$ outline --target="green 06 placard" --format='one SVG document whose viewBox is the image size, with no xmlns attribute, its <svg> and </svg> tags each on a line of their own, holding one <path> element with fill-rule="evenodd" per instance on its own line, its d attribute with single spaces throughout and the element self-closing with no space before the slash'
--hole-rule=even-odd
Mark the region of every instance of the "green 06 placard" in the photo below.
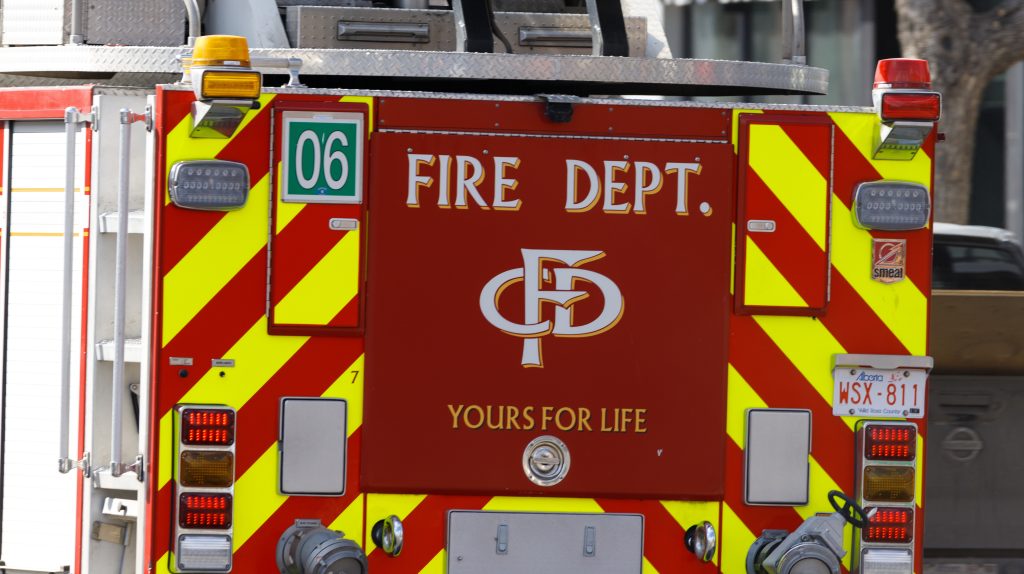
<svg viewBox="0 0 1024 574">
<path fill-rule="evenodd" d="M 283 116 L 282 153 L 282 200 L 288 202 L 360 203 L 362 199 L 362 176 L 364 133 L 363 115 L 350 113 L 285 112 Z"/>
</svg>

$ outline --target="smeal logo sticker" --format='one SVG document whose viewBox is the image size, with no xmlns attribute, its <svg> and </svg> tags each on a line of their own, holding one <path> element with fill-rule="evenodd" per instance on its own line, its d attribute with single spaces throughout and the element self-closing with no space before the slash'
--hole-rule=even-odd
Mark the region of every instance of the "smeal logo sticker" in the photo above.
<svg viewBox="0 0 1024 574">
<path fill-rule="evenodd" d="M 603 258 L 606 254 L 601 251 L 577 250 L 550 250 L 522 249 L 523 266 L 500 273 L 487 282 L 480 294 L 480 308 L 486 320 L 504 333 L 524 339 L 521 363 L 523 367 L 543 367 L 541 338 L 550 334 L 563 337 L 589 337 L 608 331 L 618 323 L 624 311 L 624 299 L 618 286 L 606 276 L 580 267 L 585 264 Z M 592 295 L 589 291 L 576 289 L 580 281 L 594 285 L 603 297 L 603 306 L 598 316 L 585 324 L 573 324 L 573 306 Z M 523 324 L 516 323 L 502 315 L 500 299 L 507 289 L 517 283 L 522 283 L 523 309 Z M 542 320 L 543 303 L 554 303 L 554 320 Z M 563 267 L 546 268 L 545 264 L 559 264 Z M 544 289 L 545 285 L 552 283 L 553 276 L 554 289 Z"/>
<path fill-rule="evenodd" d="M 886 284 L 898 282 L 905 278 L 906 260 L 906 240 L 898 239 L 873 239 L 872 279 Z"/>
</svg>

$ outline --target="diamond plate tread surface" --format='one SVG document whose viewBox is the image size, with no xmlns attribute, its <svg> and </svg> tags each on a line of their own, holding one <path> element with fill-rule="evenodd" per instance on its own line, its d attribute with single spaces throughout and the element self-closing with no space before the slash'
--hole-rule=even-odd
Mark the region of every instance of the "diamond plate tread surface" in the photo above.
<svg viewBox="0 0 1024 574">
<path fill-rule="evenodd" d="M 186 16 L 183 3 L 179 0 L 121 0 L 109 1 L 88 3 L 85 12 L 85 25 L 86 43 L 91 44 L 120 44 L 125 45 L 152 44 L 164 46 L 179 46 L 185 41 L 185 22 Z"/>
<path fill-rule="evenodd" d="M 631 93 L 672 95 L 681 94 L 719 95 L 730 93 L 765 93 L 826 94 L 828 84 L 828 70 L 812 67 L 769 63 L 682 59 L 652 59 L 575 56 L 525 55 L 369 50 L 325 50 L 253 49 L 252 57 L 299 58 L 303 61 L 301 75 L 448 81 L 490 81 L 508 84 L 529 83 L 530 87 L 548 85 L 554 92 L 565 86 L 589 87 L 598 94 L 602 87 L 614 86 L 615 90 Z M 174 73 L 180 70 L 177 60 L 181 48 L 109 46 L 45 46 L 0 48 L 0 73 L 117 72 L 152 73 Z"/>
</svg>

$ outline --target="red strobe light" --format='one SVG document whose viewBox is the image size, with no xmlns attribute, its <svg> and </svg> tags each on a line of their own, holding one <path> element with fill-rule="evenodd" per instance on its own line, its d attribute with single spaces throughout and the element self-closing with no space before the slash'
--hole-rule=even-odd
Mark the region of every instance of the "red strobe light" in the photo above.
<svg viewBox="0 0 1024 574">
<path fill-rule="evenodd" d="M 201 445 L 230 446 L 234 441 L 234 435 L 235 414 L 232 410 L 218 409 L 198 409 L 190 408 L 183 411 L 181 416 L 182 422 L 182 430 L 181 443 L 188 445 Z"/>
<path fill-rule="evenodd" d="M 865 426 L 864 435 L 864 455 L 868 460 L 879 461 L 913 461 L 916 456 L 916 428 L 912 426 L 870 424 Z"/>
<path fill-rule="evenodd" d="M 904 58 L 883 59 L 877 63 L 873 87 L 877 89 L 922 89 L 927 90 L 931 88 L 931 81 L 929 68 L 926 60 Z"/>
<path fill-rule="evenodd" d="M 179 526 L 183 528 L 225 530 L 231 528 L 232 506 L 232 498 L 230 494 L 200 494 L 187 492 L 181 494 L 179 498 Z"/>
<path fill-rule="evenodd" d="M 870 518 L 868 526 L 862 530 L 862 538 L 864 542 L 879 543 L 910 543 L 913 539 L 914 510 L 907 508 L 897 508 L 887 507 L 869 508 L 865 509 Z"/>
</svg>

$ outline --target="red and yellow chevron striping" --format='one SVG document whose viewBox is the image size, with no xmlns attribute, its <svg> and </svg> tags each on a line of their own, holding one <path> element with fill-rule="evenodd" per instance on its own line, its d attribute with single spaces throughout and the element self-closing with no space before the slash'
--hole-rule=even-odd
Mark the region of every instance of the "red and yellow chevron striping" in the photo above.
<svg viewBox="0 0 1024 574">
<path fill-rule="evenodd" d="M 234 559 L 235 572 L 272 572 L 277 538 L 296 518 L 314 518 L 359 542 L 367 551 L 371 572 L 445 572 L 445 514 L 452 509 L 548 512 L 642 513 L 645 517 L 644 572 L 745 572 L 746 551 L 764 529 L 795 529 L 804 519 L 827 509 L 826 492 L 854 490 L 854 418 L 832 416 L 832 357 L 841 353 L 925 354 L 931 259 L 927 237 L 908 234 L 908 280 L 887 286 L 871 280 L 871 240 L 892 235 L 855 228 L 850 212 L 854 185 L 883 178 L 931 184 L 931 159 L 925 152 L 909 162 L 879 162 L 869 157 L 876 117 L 865 113 L 731 111 L 736 168 L 729 181 L 743 180 L 750 209 L 786 232 L 774 235 L 747 233 L 739 218 L 735 226 L 735 291 L 745 307 L 730 315 L 724 495 L 721 500 L 693 501 L 438 494 L 367 493 L 360 485 L 364 345 L 360 329 L 373 321 L 362 313 L 364 267 L 367 215 L 359 205 L 329 212 L 314 204 L 285 203 L 279 198 L 280 159 L 269 154 L 275 136 L 275 110 L 339 101 L 337 95 L 266 95 L 230 139 L 200 140 L 188 138 L 190 91 L 160 91 L 160 201 L 157 282 L 159 288 L 155 377 L 158 460 L 152 515 L 155 525 L 150 555 L 157 572 L 167 572 L 172 561 L 173 480 L 172 408 L 179 403 L 224 404 L 237 409 Z M 291 497 L 278 493 L 278 407 L 283 396 L 324 396 L 348 400 L 348 471 L 344 497 Z M 814 422 L 809 504 L 801 507 L 751 506 L 744 502 L 745 410 L 764 407 L 809 409 Z M 168 203 L 164 183 L 171 165 L 178 160 L 213 158 L 239 161 L 248 165 L 252 184 L 246 206 L 234 212 L 191 212 Z M 705 565 L 684 549 L 682 539 L 688 525 L 709 519 L 721 535 L 717 557 Z M 401 557 L 389 558 L 369 538 L 373 523 L 393 513 L 403 520 L 408 537 Z M 325 216 L 357 220 L 360 226 L 339 233 L 323 224 Z M 372 127 L 376 103 L 370 98 L 343 98 L 344 103 L 363 108 Z M 213 367 L 212 359 L 234 359 L 234 368 Z M 171 365 L 171 357 L 192 359 L 192 366 Z"/>
</svg>

